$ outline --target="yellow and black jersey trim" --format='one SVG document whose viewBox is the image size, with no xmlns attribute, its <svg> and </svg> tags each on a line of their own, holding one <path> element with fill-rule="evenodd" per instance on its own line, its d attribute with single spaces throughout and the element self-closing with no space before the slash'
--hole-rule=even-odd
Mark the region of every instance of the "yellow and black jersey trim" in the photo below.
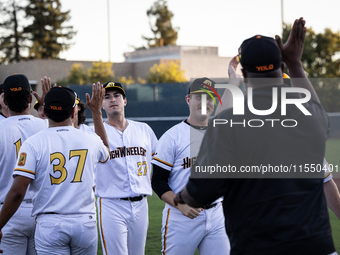
<svg viewBox="0 0 340 255">
<path fill-rule="evenodd" d="M 100 163 L 104 163 L 108 161 L 109 157 L 109 155 L 108 155 L 105 161 L 99 161 Z"/>
<path fill-rule="evenodd" d="M 155 152 L 153 152 L 152 155 L 153 157 L 155 154 Z"/>
<path fill-rule="evenodd" d="M 332 172 L 328 172 L 324 177 L 325 180 L 331 173 Z"/>
<path fill-rule="evenodd" d="M 28 173 L 35 175 L 35 172 L 25 169 L 17 168 L 15 168 L 14 171 L 20 171 Z"/>
<path fill-rule="evenodd" d="M 173 167 L 173 164 L 171 164 L 156 157 L 153 158 L 153 159 L 162 163 L 168 166 Z"/>
<path fill-rule="evenodd" d="M 167 254 L 165 253 L 167 248 L 167 238 L 168 230 L 169 220 L 171 207 L 170 209 L 169 207 L 168 211 L 166 223 L 165 228 L 164 239 L 163 248 L 162 255 L 163 255 Z"/>
<path fill-rule="evenodd" d="M 100 211 L 99 209 L 100 213 L 100 227 L 101 235 L 105 252 L 105 254 L 109 254 L 107 252 L 107 248 L 106 241 L 104 235 L 104 233 L 102 225 L 103 224 L 102 217 L 102 199 L 101 197 L 99 201 Z"/>
</svg>

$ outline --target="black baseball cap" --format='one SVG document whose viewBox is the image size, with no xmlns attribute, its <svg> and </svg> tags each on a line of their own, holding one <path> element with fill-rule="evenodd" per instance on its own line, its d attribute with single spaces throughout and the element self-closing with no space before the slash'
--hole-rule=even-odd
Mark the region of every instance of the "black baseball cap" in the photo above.
<svg viewBox="0 0 340 255">
<path fill-rule="evenodd" d="M 239 48 L 239 53 L 238 58 L 244 70 L 253 73 L 264 73 L 273 71 L 281 67 L 282 61 L 281 51 L 277 45 L 276 41 L 272 38 L 260 35 L 256 35 L 244 41 Z"/>
<path fill-rule="evenodd" d="M 202 93 L 206 93 L 206 89 L 207 90 L 215 96 L 216 96 L 214 92 L 208 87 L 213 87 L 211 88 L 215 89 L 215 85 L 216 83 L 212 80 L 206 77 L 202 77 L 204 78 L 199 78 L 194 80 L 190 85 L 189 89 L 188 94 Z"/>
<path fill-rule="evenodd" d="M 45 97 L 44 108 L 46 114 L 48 118 L 52 119 L 53 121 L 60 122 L 70 117 L 73 110 L 76 104 L 76 100 L 77 98 L 76 94 L 73 90 L 63 86 L 58 86 L 56 87 L 52 87 Z"/>
<path fill-rule="evenodd" d="M 34 109 L 38 111 L 38 110 L 40 106 L 39 102 L 37 100 L 34 105 Z"/>
<path fill-rule="evenodd" d="M 0 84 L 0 96 L 4 91 L 4 85 L 2 84 Z"/>
<path fill-rule="evenodd" d="M 106 83 L 103 86 L 104 89 L 106 90 L 111 89 L 116 90 L 123 94 L 124 97 L 125 95 L 125 91 L 120 83 L 110 81 Z"/>
<path fill-rule="evenodd" d="M 30 86 L 28 78 L 25 75 L 21 74 L 13 74 L 15 75 L 8 76 L 3 83 L 5 96 L 10 93 L 23 92 L 27 91 L 31 92 L 31 86 Z"/>
</svg>

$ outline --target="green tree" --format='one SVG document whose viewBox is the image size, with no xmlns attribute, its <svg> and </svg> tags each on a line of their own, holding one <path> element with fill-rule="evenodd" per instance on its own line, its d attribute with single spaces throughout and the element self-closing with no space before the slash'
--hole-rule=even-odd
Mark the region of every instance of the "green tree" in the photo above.
<svg viewBox="0 0 340 255">
<path fill-rule="evenodd" d="M 162 63 L 158 65 L 159 64 L 156 64 L 150 68 L 149 74 L 147 79 L 148 83 L 171 83 L 182 82 L 186 82 L 187 80 L 184 75 L 185 71 L 181 69 L 179 64 L 172 61 L 167 64 Z"/>
<path fill-rule="evenodd" d="M 129 77 L 123 76 L 115 78 L 115 80 L 119 83 L 128 85 L 136 83 L 135 82 L 135 81 L 131 75 Z"/>
<path fill-rule="evenodd" d="M 87 70 L 88 78 L 89 83 L 91 83 L 99 81 L 102 83 L 104 83 L 111 80 L 111 82 L 114 78 L 114 74 L 112 70 L 112 63 L 110 62 L 104 62 L 100 61 L 98 62 L 94 62 L 92 63 L 92 67 Z"/>
<path fill-rule="evenodd" d="M 61 4 L 59 0 L 29 0 L 29 3 L 26 7 L 26 16 L 33 19 L 33 23 L 24 29 L 24 32 L 29 34 L 32 44 L 29 51 L 29 58 L 34 59 L 38 58 L 49 59 L 54 59 L 59 58 L 59 52 L 69 49 L 70 45 L 68 41 L 72 39 L 76 32 L 73 30 L 73 26 L 65 26 L 64 23 L 70 19 L 69 11 L 63 12 L 61 10 Z"/>
<path fill-rule="evenodd" d="M 172 19 L 174 15 L 168 8 L 166 0 L 157 0 L 150 8 L 147 12 L 147 16 L 149 17 L 151 30 L 154 35 L 155 36 L 151 38 L 143 36 L 143 37 L 147 42 L 149 47 L 160 47 L 170 45 L 175 45 L 178 37 L 178 32 L 179 28 L 172 27 L 171 19 Z M 151 19 L 156 19 L 154 25 L 151 24 Z"/>
<path fill-rule="evenodd" d="M 324 29 L 324 33 L 315 33 L 311 28 L 307 28 L 302 59 L 302 63 L 309 78 L 319 78 L 317 79 L 310 79 L 316 91 L 325 110 L 330 112 L 335 111 L 340 111 L 340 84 L 339 79 L 327 79 L 330 78 L 340 78 L 340 32 L 334 33 L 328 28 Z M 282 37 L 284 43 L 287 39 L 291 30 L 291 25 L 285 25 Z"/>
<path fill-rule="evenodd" d="M 68 73 L 68 81 L 67 79 L 68 84 L 74 84 L 83 85 L 88 83 L 88 79 L 87 70 L 85 69 L 84 68 L 82 64 L 78 63 L 72 65 L 70 70 Z"/>
<path fill-rule="evenodd" d="M 14 0 L 9 3 L 5 1 L 0 2 L 0 14 L 1 18 L 0 25 L 0 55 L 0 62 L 1 64 L 5 63 L 18 62 L 24 58 L 21 52 L 26 46 L 26 37 L 23 33 L 23 27 L 19 24 L 20 19 L 19 16 L 24 16 L 24 7 L 19 3 Z"/>
<path fill-rule="evenodd" d="M 308 77 L 313 78 L 338 78 L 340 75 L 340 32 L 334 33 L 329 28 L 325 28 L 324 33 L 315 33 L 311 28 L 307 28 L 305 39 L 304 48 L 302 58 L 302 62 Z M 289 34 L 291 30 L 291 25 L 285 25 L 282 38 L 284 42 L 288 39 Z"/>
</svg>

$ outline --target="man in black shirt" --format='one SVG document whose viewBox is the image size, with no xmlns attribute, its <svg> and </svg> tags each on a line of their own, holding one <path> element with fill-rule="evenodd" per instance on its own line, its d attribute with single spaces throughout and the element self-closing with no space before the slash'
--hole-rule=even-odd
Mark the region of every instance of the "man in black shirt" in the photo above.
<svg viewBox="0 0 340 255">
<path fill-rule="evenodd" d="M 253 88 L 252 103 L 244 103 L 244 115 L 233 115 L 233 109 L 225 110 L 212 121 L 203 140 L 197 161 L 191 170 L 191 177 L 185 189 L 176 196 L 175 203 L 184 203 L 196 207 L 210 203 L 219 197 L 224 196 L 224 209 L 226 230 L 231 242 L 231 255 L 240 254 L 254 255 L 285 254 L 308 254 L 323 255 L 332 254 L 335 250 L 332 238 L 326 202 L 323 192 L 323 171 L 312 173 L 310 166 L 322 166 L 328 132 L 328 118 L 319 101 L 318 97 L 306 76 L 300 61 L 306 29 L 304 20 L 301 18 L 294 23 L 288 42 L 283 46 L 280 38 L 276 35 L 276 41 L 267 37 L 255 36 L 242 43 L 239 56 L 247 86 Z M 290 73 L 292 86 L 305 89 L 306 98 L 301 98 L 300 93 L 290 93 L 288 97 L 296 102 L 306 100 L 303 104 L 288 104 L 282 79 L 282 61 L 285 62 Z M 275 106 L 275 89 L 277 89 L 277 108 L 265 115 L 254 114 L 254 109 L 265 111 Z M 218 166 L 226 171 L 217 175 L 203 172 L 207 169 L 218 169 Z M 197 170 L 204 173 L 196 174 Z M 228 168 L 234 170 L 228 172 Z"/>
</svg>

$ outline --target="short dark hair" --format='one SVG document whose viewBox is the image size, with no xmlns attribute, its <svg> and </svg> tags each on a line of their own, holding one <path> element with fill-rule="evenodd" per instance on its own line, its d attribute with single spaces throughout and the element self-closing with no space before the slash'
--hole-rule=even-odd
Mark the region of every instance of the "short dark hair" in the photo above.
<svg viewBox="0 0 340 255">
<path fill-rule="evenodd" d="M 4 95 L 4 99 L 10 110 L 15 112 L 20 113 L 26 110 L 29 104 L 30 95 L 30 91 L 24 90 L 13 93 L 9 93 Z"/>
<path fill-rule="evenodd" d="M 83 124 L 85 123 L 86 117 L 85 113 L 86 105 L 86 104 L 81 101 L 79 101 L 78 105 L 80 108 L 80 110 L 78 112 L 78 125 Z"/>
</svg>

